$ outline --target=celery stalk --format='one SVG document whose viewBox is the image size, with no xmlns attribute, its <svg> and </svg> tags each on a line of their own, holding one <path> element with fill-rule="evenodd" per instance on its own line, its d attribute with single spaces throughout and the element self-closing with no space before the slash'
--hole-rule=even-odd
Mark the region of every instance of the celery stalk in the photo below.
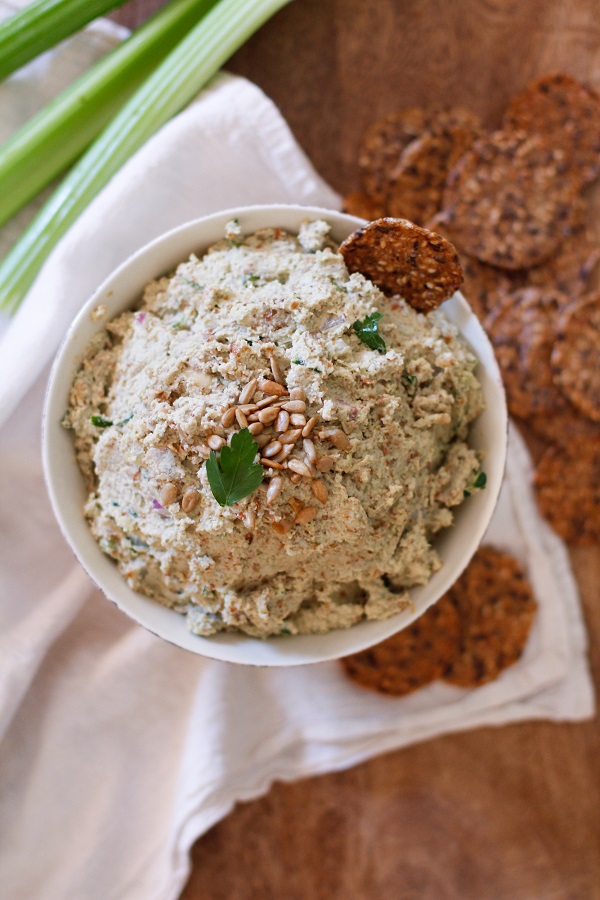
<svg viewBox="0 0 600 900">
<path fill-rule="evenodd" d="M 126 0 L 36 0 L 0 23 L 0 81 L 40 54 L 75 32 L 97 17 L 123 4 Z"/>
<path fill-rule="evenodd" d="M 224 62 L 269 18 L 290 0 L 220 0 L 165 59 L 77 163 L 16 243 L 0 265 L 0 307 L 12 312 L 17 308 L 53 247 L 102 188 L 135 151 L 172 116 L 183 108 L 217 71 Z"/>
<path fill-rule="evenodd" d="M 197 21 L 215 4 L 217 0 L 175 0 L 159 11 L 136 32 L 64 91 L 0 147 L 0 226 L 74 162 L 163 58 L 171 51 Z"/>
</svg>

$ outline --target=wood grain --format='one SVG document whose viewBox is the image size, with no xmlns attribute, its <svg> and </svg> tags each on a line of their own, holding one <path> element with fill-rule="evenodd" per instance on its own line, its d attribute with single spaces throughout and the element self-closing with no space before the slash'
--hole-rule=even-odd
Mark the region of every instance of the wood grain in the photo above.
<svg viewBox="0 0 600 900">
<path fill-rule="evenodd" d="M 290 785 L 276 784 L 265 798 L 240 806 L 196 843 L 193 853 L 193 872 L 182 900 L 245 900 L 249 898 L 381 900 L 600 900 L 600 727 L 597 720 L 579 725 L 530 723 L 445 737 L 372 760 L 349 771 Z M 478 112 L 489 126 L 497 124 L 508 98 L 535 75 L 561 68 L 600 87 L 600 19 L 596 0 L 294 0 L 246 44 L 227 67 L 255 81 L 275 101 L 317 169 L 339 191 L 348 192 L 357 185 L 356 153 L 361 132 L 375 117 L 402 106 L 457 102 Z M 576 548 L 571 557 L 585 606 L 594 679 L 600 683 L 600 548 Z M 127 25 L 136 25 L 161 4 L 155 0 L 132 0 L 114 16 Z"/>
</svg>

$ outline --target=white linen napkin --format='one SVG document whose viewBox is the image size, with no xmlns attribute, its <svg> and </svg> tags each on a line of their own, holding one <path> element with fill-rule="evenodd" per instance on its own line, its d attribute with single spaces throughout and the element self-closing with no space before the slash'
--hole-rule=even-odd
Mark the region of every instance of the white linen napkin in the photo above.
<svg viewBox="0 0 600 900">
<path fill-rule="evenodd" d="M 443 733 L 525 719 L 581 720 L 593 714 L 594 700 L 587 664 L 585 629 L 565 547 L 538 516 L 530 490 L 530 461 L 518 432 L 511 431 L 506 481 L 486 540 L 516 554 L 528 568 L 540 609 L 523 658 L 492 683 L 472 692 L 437 683 L 405 698 L 380 697 L 349 682 L 337 662 L 287 670 L 249 669 L 192 656 L 134 625 L 100 595 L 72 557 L 54 521 L 44 489 L 39 455 L 39 427 L 46 373 L 41 373 L 76 310 L 106 273 L 134 249 L 170 226 L 219 208 L 254 202 L 293 202 L 338 207 L 338 198 L 317 176 L 273 105 L 256 87 L 241 79 L 223 75 L 185 112 L 163 129 L 110 183 L 53 254 L 0 344 L 0 405 L 5 423 L 0 432 L 0 880 L 3 897 L 43 900 L 145 900 L 177 897 L 189 873 L 188 851 L 195 840 L 240 801 L 261 795 L 275 779 L 291 780 L 351 766 L 374 755 Z M 13 93 L 13 79 L 0 90 L 0 121 L 18 111 L 23 78 L 33 99 L 40 74 L 29 66 Z M 71 53 L 69 41 L 52 58 L 57 64 Z M 78 38 L 80 42 L 99 39 L 95 26 Z M 43 69 L 44 84 L 52 81 L 52 66 Z"/>
</svg>

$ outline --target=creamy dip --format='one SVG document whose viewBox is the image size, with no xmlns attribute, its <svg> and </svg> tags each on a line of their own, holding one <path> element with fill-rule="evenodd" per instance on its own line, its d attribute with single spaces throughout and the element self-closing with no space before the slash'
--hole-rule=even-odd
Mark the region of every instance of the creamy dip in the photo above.
<svg viewBox="0 0 600 900">
<path fill-rule="evenodd" d="M 349 275 L 324 222 L 304 222 L 297 236 L 274 228 L 243 237 L 236 222 L 229 224 L 226 238 L 146 287 L 137 309 L 118 316 L 89 345 L 73 385 L 64 424 L 74 430 L 78 460 L 90 491 L 85 511 L 99 546 L 114 559 L 130 587 L 185 615 L 190 630 L 204 636 L 227 629 L 257 636 L 319 632 L 391 616 L 410 605 L 409 587 L 426 583 L 442 563 L 431 542 L 437 532 L 452 525 L 453 509 L 473 490 L 481 464 L 467 442 L 469 423 L 482 411 L 482 392 L 475 374 L 476 360 L 442 312 L 420 315 L 400 298 L 388 299 L 360 273 Z M 230 506 L 219 506 L 207 478 L 207 456 L 247 424 L 257 440 L 274 461 L 257 490 Z M 383 313 L 377 325 L 387 351 L 378 352 L 362 342 L 352 325 L 377 312 Z M 285 415 L 260 427 L 274 402 Z M 285 428 L 280 452 L 269 450 Z M 240 404 L 240 417 L 226 411 Z"/>
</svg>

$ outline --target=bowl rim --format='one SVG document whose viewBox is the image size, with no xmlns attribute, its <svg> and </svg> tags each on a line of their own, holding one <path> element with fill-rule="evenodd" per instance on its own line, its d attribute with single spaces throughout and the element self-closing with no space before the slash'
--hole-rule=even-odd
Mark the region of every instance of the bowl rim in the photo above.
<svg viewBox="0 0 600 900">
<path fill-rule="evenodd" d="M 193 219 L 165 232 L 138 249 L 109 274 L 82 306 L 69 327 L 56 354 L 47 385 L 42 422 L 42 450 L 44 477 L 54 514 L 68 545 L 93 582 L 115 606 L 144 628 L 180 648 L 206 657 L 239 664 L 266 666 L 293 666 L 334 660 L 372 645 L 409 625 L 440 597 L 464 570 L 480 543 L 496 506 L 502 481 L 507 451 L 508 417 L 503 383 L 491 343 L 463 296 L 458 291 L 445 305 L 452 303 L 463 323 L 459 330 L 470 328 L 485 351 L 485 367 L 481 362 L 482 353 L 472 350 L 480 361 L 478 377 L 484 374 L 488 389 L 494 393 L 495 407 L 493 418 L 495 436 L 500 445 L 494 447 L 496 462 L 485 491 L 471 498 L 469 504 L 479 503 L 481 510 L 460 563 L 448 569 L 445 564 L 423 588 L 428 588 L 436 578 L 442 585 L 427 602 L 417 602 L 412 610 L 406 610 L 387 619 L 371 622 L 362 621 L 346 629 L 337 629 L 322 634 L 275 636 L 262 639 L 231 633 L 203 637 L 187 631 L 184 616 L 129 588 L 113 561 L 103 553 L 91 534 L 80 504 L 78 516 L 74 514 L 59 476 L 67 468 L 78 472 L 80 493 L 84 484 L 72 449 L 67 465 L 64 448 L 60 466 L 57 457 L 60 433 L 67 437 L 72 448 L 72 437 L 61 427 L 57 412 L 65 409 L 65 384 L 70 382 L 81 358 L 80 351 L 73 356 L 74 345 L 87 345 L 91 336 L 80 338 L 82 332 L 99 332 L 105 327 L 106 321 L 131 305 L 148 282 L 169 269 L 165 268 L 138 283 L 135 295 L 125 301 L 118 295 L 126 290 L 128 276 L 141 265 L 150 268 L 154 255 L 174 243 L 188 247 L 173 253 L 180 263 L 193 252 L 202 252 L 223 234 L 224 224 L 232 219 L 254 219 L 274 215 L 295 220 L 295 226 L 279 223 L 282 228 L 298 227 L 302 219 L 325 218 L 335 229 L 347 228 L 347 234 L 365 224 L 365 220 L 322 207 L 290 204 L 256 204 L 227 209 Z M 98 322 L 93 322 L 90 313 L 102 304 L 116 301 L 118 306 Z M 205 241 L 193 240 L 193 234 L 205 228 L 214 228 L 214 236 Z M 116 573 L 123 589 L 117 590 L 117 581 L 107 574 L 106 562 Z M 272 221 L 252 228 L 277 226 Z M 158 613 L 167 614 L 179 627 Z M 455 524 L 445 531 L 455 532 Z"/>
</svg>

